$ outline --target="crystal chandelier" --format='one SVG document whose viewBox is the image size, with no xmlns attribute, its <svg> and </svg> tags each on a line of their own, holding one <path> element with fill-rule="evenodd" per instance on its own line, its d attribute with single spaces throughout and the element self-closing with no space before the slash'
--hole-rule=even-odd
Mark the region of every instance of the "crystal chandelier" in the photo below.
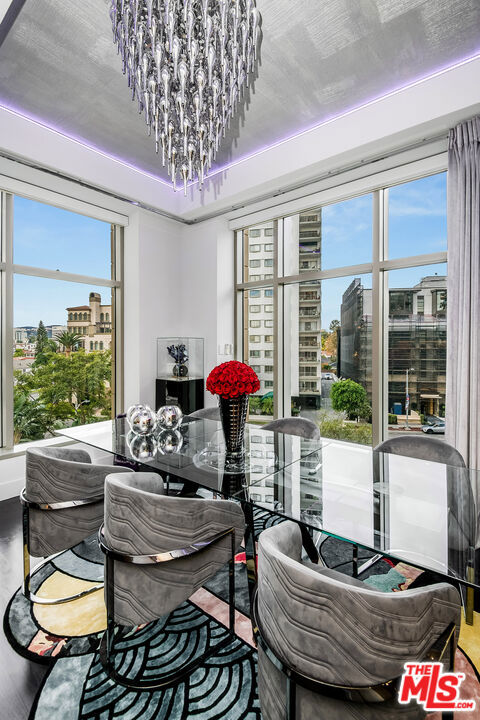
<svg viewBox="0 0 480 720">
<path fill-rule="evenodd" d="M 163 166 L 167 166 L 175 190 L 178 177 L 183 181 L 185 196 L 188 181 L 197 177 L 201 188 L 218 150 L 221 138 L 225 133 L 254 68 L 259 31 L 260 14 L 253 0 L 113 0 L 110 12 L 114 37 L 132 93 L 132 100 L 137 99 L 139 112 L 144 114 L 149 135 L 154 132 L 157 152 L 161 151 Z"/>
</svg>

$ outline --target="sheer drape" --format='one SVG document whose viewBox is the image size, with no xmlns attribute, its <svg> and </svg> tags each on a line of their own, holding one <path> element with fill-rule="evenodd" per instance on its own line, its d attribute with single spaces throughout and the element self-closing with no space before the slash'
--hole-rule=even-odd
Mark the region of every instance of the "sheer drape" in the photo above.
<svg viewBox="0 0 480 720">
<path fill-rule="evenodd" d="M 461 124 L 450 131 L 448 161 L 448 261 L 447 330 L 447 421 L 446 426 L 447 440 L 460 451 L 469 467 L 480 468 L 480 420 L 480 375 L 479 371 L 480 357 L 480 116 Z"/>
</svg>

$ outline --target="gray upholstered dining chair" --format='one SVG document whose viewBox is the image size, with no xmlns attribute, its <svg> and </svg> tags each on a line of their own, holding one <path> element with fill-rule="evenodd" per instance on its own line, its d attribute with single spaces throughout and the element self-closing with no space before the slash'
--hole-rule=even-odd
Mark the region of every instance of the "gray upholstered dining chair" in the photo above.
<svg viewBox="0 0 480 720">
<path fill-rule="evenodd" d="M 410 433 L 407 435 L 390 438 L 376 446 L 375 452 L 405 456 L 427 461 L 446 464 L 448 519 L 448 559 L 450 571 L 464 577 L 466 568 L 473 573 L 476 538 L 476 522 L 474 497 L 469 474 L 462 456 L 455 447 L 439 439 Z M 473 622 L 473 588 L 462 592 L 468 623 Z M 360 572 L 372 566 L 381 556 L 375 555 L 361 567 Z"/>
<path fill-rule="evenodd" d="M 169 686 L 176 683 L 189 674 L 214 651 L 231 642 L 234 635 L 234 556 L 241 543 L 245 528 L 245 520 L 240 504 L 233 501 L 178 497 L 166 495 L 161 477 L 155 473 L 136 473 L 128 475 L 111 474 L 106 478 L 105 497 L 105 521 L 99 535 L 100 546 L 105 555 L 105 595 L 107 610 L 107 629 L 102 639 L 100 650 L 101 661 L 110 677 L 120 684 L 137 689 L 152 689 Z M 169 613 L 186 600 L 229 561 L 229 630 L 224 642 L 215 645 L 207 652 L 200 655 L 182 669 L 159 678 L 126 677 L 115 666 L 115 643 L 122 627 L 129 628 L 156 620 Z"/>
<path fill-rule="evenodd" d="M 436 438 L 427 437 L 423 434 L 417 434 L 412 432 L 406 435 L 389 438 L 378 445 L 373 449 L 377 452 L 381 452 L 400 455 L 420 459 L 427 461 L 438 462 L 454 467 L 466 467 L 462 456 L 457 449 L 445 442 Z"/>
<path fill-rule="evenodd" d="M 219 407 L 210 407 L 208 408 L 203 408 L 190 413 L 189 417 L 212 420 L 216 421 L 220 421 L 220 412 Z"/>
<path fill-rule="evenodd" d="M 31 577 L 56 556 L 97 532 L 103 521 L 104 478 L 112 472 L 133 472 L 127 468 L 116 468 L 110 465 L 92 464 L 90 455 L 84 449 L 57 447 L 27 448 L 25 486 L 20 497 L 23 508 L 23 562 L 24 574 L 23 591 L 26 598 L 38 604 L 57 604 L 77 599 L 102 587 L 103 582 L 79 594 L 62 598 L 41 598 L 31 591 Z M 46 558 L 31 571 L 31 556 Z"/>
<path fill-rule="evenodd" d="M 379 592 L 354 579 L 330 569 L 314 565 L 301 559 L 301 534 L 297 524 L 289 521 L 265 530 L 259 537 L 258 585 L 255 612 L 259 635 L 259 694 L 263 720 L 306 719 L 321 717 L 322 695 L 348 702 L 378 703 L 394 701 L 397 681 L 404 671 L 404 662 L 417 662 L 427 659 L 441 660 L 452 667 L 460 623 L 460 599 L 458 591 L 451 585 L 443 583 L 396 593 Z M 377 715 L 357 713 L 352 716 L 371 718 Z"/>
<path fill-rule="evenodd" d="M 320 432 L 318 426 L 312 421 L 305 418 L 297 417 L 290 417 L 288 418 L 281 418 L 273 421 L 262 426 L 262 430 L 268 430 L 302 437 L 306 439 L 317 440 L 320 438 Z"/>
</svg>

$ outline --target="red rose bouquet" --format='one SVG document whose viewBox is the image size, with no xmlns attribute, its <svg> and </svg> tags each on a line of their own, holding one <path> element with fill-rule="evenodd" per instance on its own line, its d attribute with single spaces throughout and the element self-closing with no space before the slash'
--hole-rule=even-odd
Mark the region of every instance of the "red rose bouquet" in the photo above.
<svg viewBox="0 0 480 720">
<path fill-rule="evenodd" d="M 206 383 L 207 390 L 211 393 L 226 399 L 238 397 L 242 395 L 249 395 L 256 392 L 260 389 L 260 383 L 258 377 L 251 367 L 239 361 L 230 361 L 221 364 L 213 369 L 208 376 Z"/>
</svg>

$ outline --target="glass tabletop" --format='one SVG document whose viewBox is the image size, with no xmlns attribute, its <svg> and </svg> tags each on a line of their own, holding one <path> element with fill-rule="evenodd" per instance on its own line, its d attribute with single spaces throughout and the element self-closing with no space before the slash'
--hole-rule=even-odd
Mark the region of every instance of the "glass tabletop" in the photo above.
<svg viewBox="0 0 480 720">
<path fill-rule="evenodd" d="M 333 440 L 295 462 L 255 482 L 246 480 L 245 487 L 236 494 L 256 506 L 284 517 L 299 521 L 314 529 L 410 564 L 478 586 L 480 582 L 475 556 L 479 528 L 477 502 L 480 472 L 398 455 L 378 453 L 369 448 Z"/>
<path fill-rule="evenodd" d="M 268 475 L 277 472 L 328 445 L 329 439 L 310 440 L 286 434 L 265 430 L 253 424 L 247 424 L 245 430 L 245 468 L 243 472 L 233 475 L 225 471 L 225 444 L 220 422 L 186 416 L 178 430 L 158 432 L 148 436 L 137 435 L 132 432 L 125 418 L 82 426 L 62 429 L 58 434 L 111 453 L 127 461 L 141 463 L 143 470 L 151 469 L 173 475 L 177 478 L 190 481 L 230 496 L 246 485 L 258 482 Z"/>
</svg>

